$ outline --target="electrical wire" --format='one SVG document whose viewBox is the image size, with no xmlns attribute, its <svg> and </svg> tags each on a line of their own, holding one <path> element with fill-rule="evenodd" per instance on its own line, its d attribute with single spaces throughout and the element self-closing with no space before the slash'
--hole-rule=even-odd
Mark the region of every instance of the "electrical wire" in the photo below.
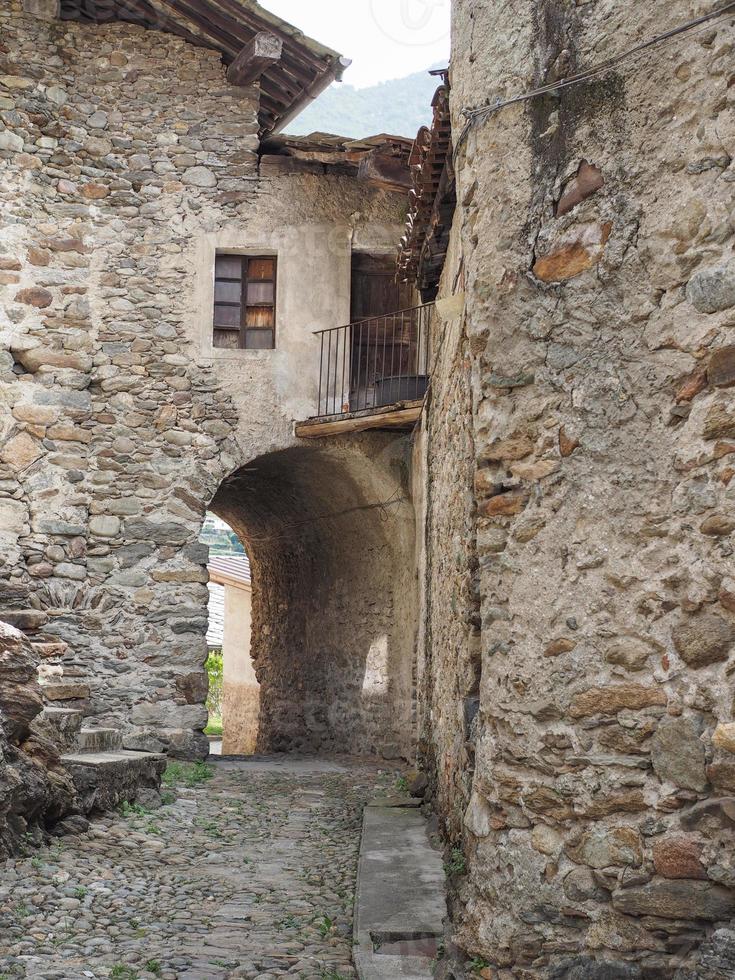
<svg viewBox="0 0 735 980">
<path fill-rule="evenodd" d="M 459 151 L 476 122 L 483 120 L 505 108 L 530 100 L 539 96 L 559 91 L 571 86 L 590 80 L 611 70 L 622 62 L 650 48 L 670 41 L 678 37 L 731 12 L 735 15 L 735 0 L 730 1 L 719 8 L 670 30 L 647 40 L 623 52 L 608 60 L 567 78 L 537 88 L 492 105 L 463 109 L 462 114 L 468 119 L 458 138 L 453 154 L 455 162 Z"/>
<path fill-rule="evenodd" d="M 357 505 L 343 510 L 319 515 L 299 521 L 287 523 L 280 525 L 280 531 L 272 534 L 264 535 L 247 535 L 248 542 L 256 542 L 261 543 L 275 540 L 288 539 L 290 535 L 282 532 L 292 529 L 301 528 L 325 521 L 331 520 L 355 513 L 365 511 L 379 510 L 381 523 L 385 523 L 391 518 L 387 508 L 409 502 L 409 498 L 402 496 L 397 496 L 397 490 L 386 500 L 364 505 Z"/>
</svg>

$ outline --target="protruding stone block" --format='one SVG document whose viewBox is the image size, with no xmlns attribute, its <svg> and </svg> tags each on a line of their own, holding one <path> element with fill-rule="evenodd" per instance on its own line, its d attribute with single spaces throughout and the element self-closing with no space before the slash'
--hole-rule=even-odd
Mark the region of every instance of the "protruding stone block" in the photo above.
<svg viewBox="0 0 735 980">
<path fill-rule="evenodd" d="M 672 631 L 672 637 L 677 653 L 690 667 L 697 669 L 726 660 L 735 646 L 735 628 L 724 618 L 712 612 L 707 611 L 696 616 L 681 622 Z"/>
<path fill-rule="evenodd" d="M 653 861 L 657 873 L 668 879 L 706 879 L 706 871 L 702 864 L 700 859 L 703 847 L 701 842 L 693 838 L 679 835 L 664 838 L 654 843 L 653 852 Z"/>
<path fill-rule="evenodd" d="M 710 384 L 716 387 L 730 387 L 735 385 L 735 345 L 729 345 L 716 350 L 711 356 L 707 371 L 707 377 Z"/>
<path fill-rule="evenodd" d="M 651 755 L 653 767 L 660 779 L 669 781 L 680 787 L 697 791 L 703 790 L 706 786 L 705 763 L 705 747 L 701 740 L 700 735 L 691 718 L 665 718 L 659 725 L 653 737 L 651 745 Z"/>
<path fill-rule="evenodd" d="M 612 900 L 615 909 L 629 915 L 651 915 L 666 918 L 717 920 L 729 921 L 735 913 L 735 892 L 722 886 L 708 882 L 692 880 L 665 880 L 655 881 L 643 886 L 617 890 L 613 893 Z"/>
</svg>

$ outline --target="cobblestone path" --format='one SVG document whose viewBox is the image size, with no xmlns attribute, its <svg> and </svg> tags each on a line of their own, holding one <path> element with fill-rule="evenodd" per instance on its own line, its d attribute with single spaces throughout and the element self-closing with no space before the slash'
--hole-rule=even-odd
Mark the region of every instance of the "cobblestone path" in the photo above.
<svg viewBox="0 0 735 980">
<path fill-rule="evenodd" d="M 32 855 L 0 865 L 0 980 L 16 976 L 64 980 L 83 978 L 245 978 L 263 980 L 284 976 L 323 980 L 355 977 L 351 961 L 352 907 L 363 805 L 377 788 L 394 782 L 397 774 L 360 762 L 271 759 L 220 761 L 211 767 L 215 776 L 197 783 L 204 770 L 179 766 L 169 769 L 165 806 L 150 812 L 132 810 L 95 820 L 88 835 L 67 838 Z"/>
</svg>

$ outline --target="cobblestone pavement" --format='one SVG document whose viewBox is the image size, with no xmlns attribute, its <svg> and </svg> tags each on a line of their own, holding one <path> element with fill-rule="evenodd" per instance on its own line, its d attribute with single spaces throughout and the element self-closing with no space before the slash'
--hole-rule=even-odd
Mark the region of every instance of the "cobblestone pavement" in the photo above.
<svg viewBox="0 0 735 980">
<path fill-rule="evenodd" d="M 263 980 L 284 976 L 323 980 L 355 977 L 351 961 L 352 912 L 362 807 L 377 787 L 394 783 L 397 774 L 363 762 L 339 760 L 322 761 L 275 757 L 240 761 L 222 760 L 209 767 L 169 767 L 164 807 L 149 812 L 137 807 L 93 821 L 90 834 L 69 838 L 0 867 L 0 980 L 16 976 L 64 980 L 83 978 L 245 978 Z"/>
</svg>

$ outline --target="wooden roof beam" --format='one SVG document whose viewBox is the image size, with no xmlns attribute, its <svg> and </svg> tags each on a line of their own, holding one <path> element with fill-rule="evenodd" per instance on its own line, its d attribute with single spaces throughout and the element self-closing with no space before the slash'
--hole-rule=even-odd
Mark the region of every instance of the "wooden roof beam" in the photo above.
<svg viewBox="0 0 735 980">
<path fill-rule="evenodd" d="M 405 158 L 395 157 L 380 151 L 383 149 L 379 147 L 362 157 L 358 169 L 358 179 L 374 184 L 386 185 L 403 192 L 410 188 L 410 179 Z"/>
<path fill-rule="evenodd" d="M 334 60 L 330 66 L 318 76 L 312 84 L 304 91 L 300 97 L 279 120 L 271 135 L 283 130 L 293 118 L 300 114 L 303 109 L 317 99 L 320 94 L 336 80 L 340 81 L 344 72 L 351 64 L 351 60 L 340 56 Z"/>
<path fill-rule="evenodd" d="M 243 47 L 228 69 L 227 74 L 227 81 L 234 85 L 244 87 L 254 84 L 266 70 L 279 62 L 282 55 L 283 44 L 282 40 L 273 34 L 263 31 L 256 34 L 250 42 Z"/>
<path fill-rule="evenodd" d="M 284 50 L 282 56 L 282 64 L 290 67 L 299 78 L 305 72 L 302 80 L 311 79 L 319 69 L 319 65 L 324 63 L 324 59 L 310 52 L 305 52 L 300 44 L 297 36 L 292 36 L 279 28 L 274 24 L 269 24 L 266 31 L 279 37 L 284 42 Z M 249 37 L 251 33 L 263 30 L 263 19 L 254 13 L 238 0 L 215 0 L 216 5 L 220 12 L 228 11 L 231 16 L 227 16 L 227 20 L 231 24 L 241 25 L 245 28 L 245 38 Z M 212 7 L 212 0 L 209 0 L 209 6 Z"/>
</svg>

